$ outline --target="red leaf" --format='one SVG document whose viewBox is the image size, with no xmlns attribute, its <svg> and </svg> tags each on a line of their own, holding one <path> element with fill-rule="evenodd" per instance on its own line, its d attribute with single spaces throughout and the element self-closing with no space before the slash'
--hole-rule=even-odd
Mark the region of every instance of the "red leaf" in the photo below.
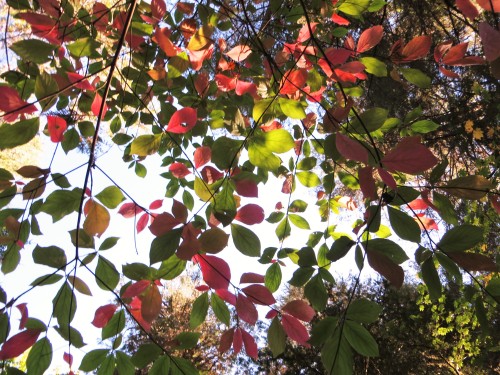
<svg viewBox="0 0 500 375">
<path fill-rule="evenodd" d="M 241 350 L 242 346 L 242 334 L 241 327 L 240 329 L 239 327 L 234 330 L 233 341 L 233 348 L 234 354 L 238 354 Z"/>
<path fill-rule="evenodd" d="M 247 355 L 254 359 L 258 359 L 258 350 L 256 342 L 254 338 L 247 332 L 243 329 L 241 329 L 242 337 L 245 348 L 245 351 Z"/>
<path fill-rule="evenodd" d="M 177 250 L 176 254 L 180 259 L 185 260 L 190 260 L 201 249 L 201 245 L 197 238 L 197 237 L 201 232 L 201 230 L 194 227 L 192 223 L 189 223 L 183 226 L 182 235 L 183 241 Z"/>
<path fill-rule="evenodd" d="M 428 206 L 426 202 L 422 199 L 416 199 L 408 203 L 408 207 L 413 210 L 424 210 L 428 208 Z"/>
<path fill-rule="evenodd" d="M 468 271 L 476 271 L 493 272 L 497 271 L 497 265 L 493 260 L 486 256 L 481 254 L 465 252 L 450 252 L 446 253 L 457 265 L 464 269 Z"/>
<path fill-rule="evenodd" d="M 464 42 L 466 43 L 461 43 L 450 48 L 446 53 L 442 59 L 442 63 L 449 65 L 454 65 L 455 62 L 463 58 L 464 57 L 467 50 L 468 43 Z"/>
<path fill-rule="evenodd" d="M 236 187 L 236 191 L 240 196 L 247 197 L 258 197 L 258 187 L 256 182 L 252 180 L 248 179 L 240 179 L 242 180 L 237 180 L 235 181 Z"/>
<path fill-rule="evenodd" d="M 47 119 L 48 131 L 50 135 L 51 141 L 55 143 L 60 142 L 64 139 L 63 133 L 66 131 L 67 127 L 66 121 L 62 118 L 57 116 L 47 116 Z"/>
<path fill-rule="evenodd" d="M 197 92 L 200 97 L 204 97 L 206 96 L 208 92 L 209 84 L 208 74 L 205 72 L 200 72 L 200 73 L 196 75 L 194 83 L 195 88 Z"/>
<path fill-rule="evenodd" d="M 258 317 L 258 312 L 253 302 L 251 302 L 249 298 L 246 297 L 241 293 L 237 295 L 236 304 L 236 311 L 240 319 L 254 326 L 257 321 Z"/>
<path fill-rule="evenodd" d="M 172 213 L 177 220 L 183 223 L 187 222 L 188 212 L 186 206 L 180 202 L 174 199 L 173 202 L 172 209 Z"/>
<path fill-rule="evenodd" d="M 261 223 L 265 219 L 264 210 L 259 205 L 253 204 L 248 204 L 241 207 L 237 212 L 235 219 L 245 224 L 250 225 Z"/>
<path fill-rule="evenodd" d="M 494 195 L 490 196 L 490 202 L 492 206 L 496 212 L 496 213 L 500 215 L 500 198 L 498 195 L 492 196 Z"/>
<path fill-rule="evenodd" d="M 459 9 L 461 13 L 471 20 L 474 20 L 479 14 L 479 12 L 475 5 L 469 0 L 456 0 L 456 5 L 458 9 Z"/>
<path fill-rule="evenodd" d="M 225 55 L 238 62 L 240 62 L 244 60 L 250 55 L 252 51 L 249 46 L 243 45 L 238 45 L 234 47 L 229 51 L 227 53 L 226 51 Z"/>
<path fill-rule="evenodd" d="M 162 301 L 161 295 L 158 288 L 154 283 L 146 289 L 144 293 L 139 296 L 142 303 L 141 308 L 141 314 L 145 321 L 150 322 L 150 323 L 157 318 L 160 313 L 161 309 Z"/>
<path fill-rule="evenodd" d="M 308 346 L 309 335 L 306 328 L 299 320 L 292 316 L 287 314 L 283 314 L 281 322 L 284 330 L 289 338 L 299 343 L 300 344 Z"/>
<path fill-rule="evenodd" d="M 73 363 L 73 356 L 70 354 L 65 352 L 63 355 L 63 360 L 71 367 Z"/>
<path fill-rule="evenodd" d="M 211 256 L 205 254 L 204 256 L 197 255 L 193 258 L 199 263 L 204 281 L 209 286 L 213 289 L 227 289 L 230 281 L 231 277 L 230 269 L 227 263 L 222 259 L 215 256 Z"/>
<path fill-rule="evenodd" d="M 315 310 L 306 302 L 302 300 L 294 300 L 289 302 L 284 306 L 283 306 L 282 310 L 288 313 L 296 318 L 306 322 L 310 322 L 315 314 Z"/>
<path fill-rule="evenodd" d="M 491 26 L 486 22 L 484 21 L 479 24 L 479 33 L 482 42 L 484 54 L 487 61 L 491 62 L 495 60 L 500 57 L 500 31 Z"/>
<path fill-rule="evenodd" d="M 93 5 L 93 9 L 92 13 L 94 17 L 94 19 L 93 23 L 96 29 L 101 32 L 105 31 L 107 26 L 109 22 L 108 13 L 109 15 L 109 9 L 103 4 L 99 2 L 97 2 Z"/>
<path fill-rule="evenodd" d="M 68 72 L 67 74 L 69 82 L 73 84 L 76 83 L 74 87 L 84 90 L 95 91 L 95 87 L 91 85 L 85 77 L 85 76 L 78 74 L 79 73 Z"/>
<path fill-rule="evenodd" d="M 143 211 L 143 209 L 134 203 L 123 203 L 118 212 L 120 214 L 125 218 L 130 218 Z"/>
<path fill-rule="evenodd" d="M 131 314 L 140 326 L 148 333 L 151 329 L 151 324 L 144 319 L 141 312 L 142 308 L 142 302 L 138 297 L 134 297 L 131 302 L 129 306 L 129 310 Z"/>
<path fill-rule="evenodd" d="M 3 119 L 8 122 L 12 122 L 16 120 L 20 114 L 29 114 L 37 111 L 36 107 L 32 104 L 28 103 L 21 99 L 18 92 L 14 89 L 3 85 L 0 89 L 0 110 L 4 112 Z"/>
<path fill-rule="evenodd" d="M 476 1 L 484 10 L 488 11 L 492 11 L 497 13 L 500 12 L 500 0 L 476 0 Z"/>
<path fill-rule="evenodd" d="M 310 39 L 311 37 L 311 30 L 313 34 L 314 33 L 316 29 L 316 27 L 318 23 L 316 22 L 313 22 L 309 23 L 305 23 L 300 30 L 296 41 L 298 43 L 302 43 Z"/>
<path fill-rule="evenodd" d="M 438 161 L 431 151 L 422 144 L 420 142 L 420 136 L 403 138 L 382 160 L 384 167 L 390 171 L 397 171 L 410 174 L 418 174 L 436 165 Z"/>
<path fill-rule="evenodd" d="M 344 26 L 349 25 L 350 23 L 350 21 L 335 13 L 333 13 L 331 18 L 333 22 L 339 25 Z"/>
<path fill-rule="evenodd" d="M 365 30 L 364 30 L 360 37 L 358 41 L 357 48 L 357 53 L 362 53 L 372 48 L 378 44 L 382 40 L 383 34 L 383 27 L 380 25 L 378 25 Z"/>
<path fill-rule="evenodd" d="M 300 69 L 296 70 L 290 70 L 285 73 L 281 81 L 281 85 L 279 93 L 284 95 L 288 94 L 290 95 L 295 93 L 304 86 L 307 80 L 308 73 L 306 69 Z"/>
<path fill-rule="evenodd" d="M 361 190 L 365 199 L 369 199 L 373 200 L 377 197 L 375 181 L 373 177 L 373 168 L 368 166 L 364 167 L 358 169 L 358 177 Z"/>
<path fill-rule="evenodd" d="M 241 289 L 246 295 L 249 299 L 251 301 L 257 304 L 264 305 L 271 305 L 277 302 L 274 297 L 267 287 L 263 285 L 257 284 L 253 284 Z"/>
<path fill-rule="evenodd" d="M 159 208 L 162 207 L 163 201 L 163 199 L 157 199 L 159 200 L 155 200 L 149 204 L 149 209 L 154 210 Z"/>
<path fill-rule="evenodd" d="M 240 284 L 243 283 L 263 283 L 266 281 L 265 280 L 264 276 L 256 273 L 251 272 L 247 272 L 242 274 L 240 280 Z"/>
<path fill-rule="evenodd" d="M 172 174 L 175 177 L 179 179 L 183 178 L 190 174 L 191 172 L 187 167 L 185 164 L 179 162 L 175 162 L 170 165 L 169 170 Z"/>
<path fill-rule="evenodd" d="M 405 57 L 403 61 L 411 61 L 419 59 L 425 57 L 428 53 L 430 49 L 432 40 L 430 36 L 424 35 L 413 38 L 403 49 L 401 54 Z"/>
<path fill-rule="evenodd" d="M 380 177 L 385 184 L 393 190 L 396 190 L 397 186 L 397 184 L 393 176 L 385 170 L 382 168 L 377 168 L 377 171 Z"/>
<path fill-rule="evenodd" d="M 201 174 L 203 179 L 206 183 L 211 184 L 215 182 L 224 177 L 224 174 L 213 167 L 211 166 L 206 166 L 202 169 Z"/>
<path fill-rule="evenodd" d="M 187 132 L 193 128 L 196 124 L 197 120 L 197 110 L 190 107 L 186 107 L 176 111 L 172 116 L 169 122 L 166 130 L 171 133 L 182 134 Z"/>
<path fill-rule="evenodd" d="M 139 295 L 147 289 L 151 283 L 151 281 L 149 280 L 141 280 L 136 282 L 129 285 L 122 295 L 122 298 L 131 298 Z"/>
<path fill-rule="evenodd" d="M 234 328 L 229 328 L 231 329 L 226 330 L 221 336 L 220 342 L 218 350 L 220 354 L 227 352 L 231 347 L 233 343 L 234 332 Z"/>
<path fill-rule="evenodd" d="M 96 92 L 94 99 L 91 106 L 92 113 L 97 117 L 99 117 L 100 112 L 103 101 L 101 96 L 100 94 Z M 104 103 L 102 111 L 101 120 L 105 115 L 108 109 L 107 105 Z"/>
<path fill-rule="evenodd" d="M 234 306 L 236 305 L 236 297 L 234 294 L 230 292 L 226 289 L 217 289 L 216 291 L 215 289 L 216 294 L 223 300 L 228 303 Z"/>
<path fill-rule="evenodd" d="M 230 77 L 220 73 L 215 75 L 214 79 L 217 86 L 220 91 L 226 92 L 234 90 L 236 88 L 237 78 L 235 77 Z"/>
<path fill-rule="evenodd" d="M 198 168 L 204 165 L 209 162 L 210 162 L 211 158 L 211 148 L 207 146 L 202 146 L 197 148 L 194 152 L 194 164 L 196 168 Z"/>
<path fill-rule="evenodd" d="M 255 99 L 256 99 L 260 98 L 257 92 L 257 87 L 254 82 L 249 82 L 238 79 L 236 83 L 235 92 L 237 95 L 241 96 L 248 93 L 250 95 Z"/>
<path fill-rule="evenodd" d="M 15 306 L 20 311 L 21 315 L 21 317 L 19 327 L 20 330 L 25 328 L 25 325 L 28 318 L 28 310 L 27 305 L 26 303 L 22 303 Z"/>
<path fill-rule="evenodd" d="M 444 75 L 450 78 L 452 78 L 456 79 L 460 78 L 460 75 L 450 70 L 446 69 L 442 67 L 439 67 L 439 71 Z"/>
<path fill-rule="evenodd" d="M 194 9 L 194 5 L 193 3 L 183 2 L 177 2 L 176 7 L 183 13 L 187 15 L 191 15 L 193 13 Z"/>
<path fill-rule="evenodd" d="M 204 292 L 210 290 L 210 288 L 206 285 L 198 285 L 200 286 L 196 286 L 195 289 L 201 292 Z"/>
<path fill-rule="evenodd" d="M 160 236 L 170 231 L 175 227 L 182 223 L 178 220 L 170 213 L 165 212 L 155 216 L 152 223 L 149 228 L 152 234 L 156 236 Z"/>
<path fill-rule="evenodd" d="M 437 223 L 432 219 L 422 215 L 423 214 L 418 214 L 419 220 L 415 219 L 421 230 L 425 229 L 429 231 L 430 230 L 439 230 Z"/>
<path fill-rule="evenodd" d="M 93 325 L 98 328 L 102 328 L 105 327 L 114 314 L 117 308 L 117 306 L 113 304 L 108 304 L 98 308 L 95 313 L 94 320 L 93 318 L 92 325 Z"/>
<path fill-rule="evenodd" d="M 5 360 L 14 358 L 19 356 L 23 353 L 29 348 L 34 345 L 42 331 L 38 330 L 28 329 L 17 334 L 13 336 L 4 343 L 0 352 L 0 360 Z"/>
<path fill-rule="evenodd" d="M 368 150 L 358 141 L 351 138 L 340 133 L 336 133 L 336 146 L 339 153 L 347 159 L 359 161 L 368 164 Z"/>
<path fill-rule="evenodd" d="M 194 51 L 190 50 L 189 53 L 189 59 L 193 70 L 198 71 L 200 70 L 203 64 L 203 62 L 211 57 L 213 53 L 214 47 L 215 46 L 211 45 L 208 48 L 197 51 Z"/>
<path fill-rule="evenodd" d="M 404 271 L 399 265 L 394 263 L 391 259 L 384 255 L 374 251 L 366 250 L 369 265 L 376 271 L 386 278 L 392 284 L 398 289 L 402 286 L 404 279 Z"/>
<path fill-rule="evenodd" d="M 272 309 L 266 314 L 265 318 L 268 319 L 272 319 L 276 316 L 278 315 L 278 311 L 274 309 Z"/>
<path fill-rule="evenodd" d="M 165 0 L 152 0 L 151 3 L 151 7 L 152 15 L 155 19 L 159 21 L 163 19 L 163 18 L 166 13 L 166 5 L 164 1 Z"/>
</svg>

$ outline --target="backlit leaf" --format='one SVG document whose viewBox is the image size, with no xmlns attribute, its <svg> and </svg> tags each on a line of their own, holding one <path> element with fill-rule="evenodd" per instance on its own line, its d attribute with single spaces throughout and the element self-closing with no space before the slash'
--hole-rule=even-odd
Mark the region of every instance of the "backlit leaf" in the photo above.
<svg viewBox="0 0 500 375">
<path fill-rule="evenodd" d="M 445 252 L 451 252 L 467 250 L 479 244 L 483 239 L 484 232 L 482 227 L 475 226 L 468 224 L 462 224 L 464 225 L 457 226 L 451 229 L 446 232 L 438 243 L 437 246 L 439 249 Z"/>
<path fill-rule="evenodd" d="M 256 257 L 260 256 L 261 252 L 261 243 L 257 235 L 253 232 L 247 228 L 237 224 L 231 224 L 231 233 L 234 244 L 237 249 L 243 254 L 249 256 Z"/>
<path fill-rule="evenodd" d="M 110 215 L 108 211 L 105 207 L 93 200 L 90 200 L 87 202 L 88 206 L 88 211 L 83 226 L 84 231 L 91 236 L 95 236 L 99 237 L 105 232 L 109 225 L 110 221 Z"/>
</svg>

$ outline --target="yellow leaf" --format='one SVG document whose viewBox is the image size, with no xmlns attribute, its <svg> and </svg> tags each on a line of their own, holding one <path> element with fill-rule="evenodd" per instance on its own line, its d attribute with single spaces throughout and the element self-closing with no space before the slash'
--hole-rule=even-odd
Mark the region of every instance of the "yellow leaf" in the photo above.
<svg viewBox="0 0 500 375">
<path fill-rule="evenodd" d="M 473 131 L 473 121 L 471 120 L 467 120 L 464 126 L 465 131 L 468 133 L 472 133 Z"/>
<path fill-rule="evenodd" d="M 210 38 L 213 31 L 213 27 L 205 25 L 198 29 L 192 37 L 189 42 L 187 49 L 191 51 L 197 51 L 205 49 L 209 47 L 214 41 Z"/>
<path fill-rule="evenodd" d="M 87 204 L 88 210 L 87 216 L 83 225 L 83 228 L 88 235 L 100 237 L 105 231 L 108 228 L 110 220 L 110 215 L 108 211 L 105 207 L 91 199 Z"/>
<path fill-rule="evenodd" d="M 150 71 L 149 69 L 148 74 L 151 78 L 151 79 L 155 80 L 155 81 L 164 79 L 166 76 L 166 72 L 164 68 L 156 68 L 151 70 Z"/>
<path fill-rule="evenodd" d="M 483 138 L 483 131 L 480 129 L 474 129 L 473 133 L 473 137 L 474 139 L 479 140 Z"/>
</svg>

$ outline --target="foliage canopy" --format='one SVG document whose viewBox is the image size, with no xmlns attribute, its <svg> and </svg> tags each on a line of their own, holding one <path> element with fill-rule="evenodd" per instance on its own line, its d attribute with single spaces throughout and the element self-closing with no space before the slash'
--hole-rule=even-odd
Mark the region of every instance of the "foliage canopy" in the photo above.
<svg viewBox="0 0 500 375">
<path fill-rule="evenodd" d="M 14 149 L 40 137 L 48 143 L 52 157 L 46 165 L 25 165 L 14 171 L 0 168 L 0 242 L 4 247 L 1 270 L 6 276 L 0 294 L 0 360 L 9 360 L 32 348 L 27 359 L 27 374 L 42 374 L 51 366 L 54 334 L 68 342 L 63 359 L 72 368 L 104 374 L 130 374 L 147 366 L 150 374 L 197 374 L 194 364 L 177 353 L 195 347 L 201 334 L 196 331 L 211 310 L 225 328 L 217 341 L 219 353 L 245 351 L 250 358 L 258 358 L 258 346 L 267 345 L 275 357 L 283 353 L 287 338 L 299 345 L 318 347 L 326 373 L 351 374 L 354 366 L 354 352 L 367 357 L 379 356 L 379 346 L 367 327 L 379 319 L 382 302 L 356 297 L 356 284 L 346 297 L 346 304 L 333 315 L 324 315 L 336 262 L 351 256 L 360 272 L 371 267 L 397 289 L 403 285 L 411 256 L 431 301 L 438 302 L 449 285 L 467 285 L 462 307 L 473 312 L 488 338 L 490 319 L 500 297 L 498 270 L 498 90 L 500 74 L 499 0 L 416 1 L 348 0 L 225 1 L 173 2 L 162 0 L 82 3 L 63 0 L 7 0 L 5 55 L 0 85 L 0 150 Z M 181 276 L 191 261 L 202 274 L 197 289 L 202 293 L 191 306 L 188 329 L 164 344 L 147 335 L 162 309 L 162 285 Z M 109 303 L 94 307 L 93 326 L 101 330 L 102 347 L 88 351 L 79 364 L 73 364 L 72 350 L 86 347 L 84 330 L 74 322 L 82 299 L 99 289 L 109 293 Z M 152 242 L 138 246 L 139 262 L 120 258 L 120 239 L 109 234 L 112 226 L 132 223 L 136 234 L 149 230 Z M 274 294 L 281 288 L 284 265 L 295 267 L 289 285 L 303 287 L 305 299 L 292 299 L 280 308 Z M 244 272 L 238 284 L 232 277 L 231 252 L 238 252 L 267 266 L 265 273 Z M 34 316 L 29 295 L 43 291 L 47 285 L 55 286 L 49 320 Z M 125 350 L 126 317 L 133 319 L 150 339 L 132 355 Z M 24 276 L 25 291 L 14 295 L 9 290 L 9 275 L 22 268 L 29 257 L 42 273 Z M 116 170 L 143 178 L 141 194 L 136 196 L 109 176 Z M 147 179 L 163 167 L 166 197 L 151 197 Z M 264 307 L 269 325 L 265 344 L 251 333 L 261 312 L 256 306 Z M 65 245 L 67 236 L 49 236 L 52 226 L 63 224 L 72 246 Z M 122 151 L 112 164 L 99 162 L 111 147 Z M 338 215 L 353 222 L 349 233 L 336 228 Z M 71 163 L 82 151 L 87 160 L 82 166 Z M 71 179 L 73 170 L 83 170 L 84 181 Z M 308 234 L 301 243 L 289 241 L 299 232 Z M 10 330 L 17 310 L 21 315 L 20 325 Z M 314 193 L 314 202 L 299 192 L 307 188 Z M 263 196 L 272 197 L 272 207 L 262 203 Z M 9 26 L 12 21 L 18 26 L 16 34 Z M 54 168 L 61 159 L 66 167 Z"/>
</svg>

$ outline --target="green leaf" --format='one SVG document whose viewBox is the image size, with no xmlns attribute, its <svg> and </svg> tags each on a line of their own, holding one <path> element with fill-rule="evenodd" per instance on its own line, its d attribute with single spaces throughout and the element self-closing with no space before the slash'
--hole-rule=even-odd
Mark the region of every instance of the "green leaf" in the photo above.
<svg viewBox="0 0 500 375">
<path fill-rule="evenodd" d="M 212 293 L 211 295 L 210 304 L 214 313 L 217 318 L 218 319 L 227 326 L 231 325 L 230 324 L 230 313 L 229 309 L 226 304 L 216 293 Z"/>
<path fill-rule="evenodd" d="M 265 285 L 269 290 L 272 294 L 278 290 L 281 283 L 282 278 L 282 274 L 281 267 L 279 263 L 275 262 L 266 270 L 265 279 Z"/>
<path fill-rule="evenodd" d="M 365 66 L 367 72 L 374 75 L 378 77 L 386 77 L 387 75 L 387 68 L 386 64 L 376 58 L 372 57 L 363 57 L 358 60 Z"/>
<path fill-rule="evenodd" d="M 370 4 L 371 0 L 344 0 L 338 8 L 338 10 L 344 13 L 352 16 L 357 17 L 361 16 L 361 14 L 367 10 Z"/>
<path fill-rule="evenodd" d="M 96 349 L 87 353 L 83 358 L 80 365 L 79 370 L 83 371 L 88 372 L 92 371 L 98 368 L 105 359 L 108 353 L 109 353 L 109 349 Z"/>
<path fill-rule="evenodd" d="M 157 278 L 159 278 L 167 280 L 171 280 L 175 278 L 181 274 L 185 270 L 187 262 L 184 260 L 179 259 L 175 254 L 166 260 L 162 262 L 160 267 L 157 272 Z"/>
<path fill-rule="evenodd" d="M 238 156 L 242 146 L 243 141 L 229 138 L 224 136 L 216 139 L 211 148 L 212 152 L 211 161 L 221 170 L 225 170 L 231 168 L 238 160 Z"/>
<path fill-rule="evenodd" d="M 147 343 L 140 345 L 138 349 L 131 358 L 132 363 L 138 368 L 141 369 L 145 367 L 150 363 L 156 360 L 162 353 L 162 349 L 158 345 L 151 343 Z"/>
<path fill-rule="evenodd" d="M 36 77 L 35 86 L 35 95 L 39 101 L 42 108 L 42 112 L 46 111 L 52 107 L 56 103 L 57 99 L 57 95 L 53 96 L 59 92 L 59 87 L 56 81 L 52 77 L 52 76 L 44 72 Z M 42 99 L 49 96 L 52 97 L 45 99 Z"/>
<path fill-rule="evenodd" d="M 377 252 L 386 256 L 390 259 L 396 264 L 400 264 L 404 262 L 409 259 L 405 251 L 396 243 L 390 240 L 377 238 L 378 239 L 373 239 L 363 242 L 363 247 L 368 251 L 373 251 Z"/>
<path fill-rule="evenodd" d="M 257 235 L 253 232 L 247 228 L 237 224 L 231 224 L 231 233 L 234 245 L 242 254 L 253 257 L 260 257 L 261 251 L 261 244 L 259 239 Z"/>
<path fill-rule="evenodd" d="M 57 190 L 51 193 L 47 198 L 42 206 L 41 211 L 46 213 L 52 216 L 53 222 L 56 222 L 61 219 L 65 216 L 72 213 L 77 211 L 82 197 L 82 191 L 80 188 L 76 188 L 70 191 L 68 190 Z"/>
<path fill-rule="evenodd" d="M 318 176 L 314 173 L 309 171 L 300 171 L 302 172 L 297 172 L 296 175 L 297 178 L 301 184 L 307 187 L 315 187 L 320 185 L 321 181 Z"/>
<path fill-rule="evenodd" d="M 102 256 L 99 256 L 97 265 L 95 271 L 95 276 L 96 282 L 100 288 L 106 291 L 113 290 L 118 284 L 120 276 L 114 265 L 108 260 Z"/>
<path fill-rule="evenodd" d="M 323 311 L 325 308 L 327 303 L 328 297 L 327 291 L 322 279 L 319 275 L 315 275 L 315 276 L 311 278 L 304 288 L 304 293 L 306 297 L 310 302 L 313 308 L 317 311 Z"/>
<path fill-rule="evenodd" d="M 163 355 L 156 359 L 155 361 L 148 372 L 149 375 L 160 375 L 167 374 L 169 373 L 171 364 L 170 359 L 168 356 Z"/>
<path fill-rule="evenodd" d="M 135 367 L 131 361 L 130 357 L 125 353 L 121 351 L 117 351 L 115 352 L 116 356 L 116 371 L 117 369 L 119 375 L 134 375 L 135 373 Z"/>
<path fill-rule="evenodd" d="M 358 323 L 351 321 L 347 320 L 344 324 L 343 334 L 346 338 L 350 345 L 360 354 L 364 356 L 371 357 L 375 357 L 379 355 L 378 346 L 371 333 Z"/>
<path fill-rule="evenodd" d="M 125 198 L 122 192 L 118 187 L 114 186 L 108 186 L 95 196 L 102 204 L 108 208 L 113 209 L 117 207 Z"/>
<path fill-rule="evenodd" d="M 113 354 L 109 354 L 104 360 L 99 367 L 97 373 L 97 375 L 111 375 L 114 373 L 115 365 L 115 358 Z"/>
<path fill-rule="evenodd" d="M 77 348 L 81 348 L 87 344 L 83 342 L 83 338 L 80 332 L 71 326 L 67 325 L 62 325 L 60 326 L 56 326 L 54 327 L 55 329 L 63 339 L 71 343 L 71 345 Z"/>
<path fill-rule="evenodd" d="M 292 119 L 296 119 L 300 120 L 305 118 L 306 114 L 303 106 L 301 102 L 293 99 L 282 98 L 278 98 L 278 102 L 284 115 L 285 115 Z"/>
<path fill-rule="evenodd" d="M 179 350 L 188 349 L 194 348 L 197 344 L 200 336 L 201 336 L 201 332 L 182 332 L 176 336 L 175 339 L 178 344 L 178 345 L 174 348 Z"/>
<path fill-rule="evenodd" d="M 295 144 L 293 139 L 291 135 L 287 130 L 283 129 L 276 129 L 268 132 L 262 133 L 264 147 L 269 150 L 276 153 L 284 153 L 294 148 Z"/>
<path fill-rule="evenodd" d="M 274 114 L 274 108 L 276 105 L 276 101 L 275 103 L 274 98 L 268 98 L 257 101 L 254 105 L 252 116 L 255 122 L 259 122 L 262 123 L 264 119 L 265 118 Z"/>
<path fill-rule="evenodd" d="M 43 375 L 50 365 L 52 360 L 52 346 L 49 340 L 46 337 L 41 339 L 34 344 L 29 352 L 28 356 L 26 360 L 26 364 L 27 370 L 29 375 Z"/>
<path fill-rule="evenodd" d="M 37 278 L 29 285 L 34 286 L 39 286 L 50 285 L 55 283 L 62 279 L 63 276 L 58 274 L 50 274 L 48 275 L 44 275 Z"/>
<path fill-rule="evenodd" d="M 458 226 L 451 229 L 446 232 L 438 243 L 436 247 L 445 252 L 462 251 L 467 250 L 477 245 L 482 242 L 484 233 L 483 228 L 475 226 L 468 224 L 463 224 L 465 225 Z"/>
<path fill-rule="evenodd" d="M 43 64 L 47 62 L 51 59 L 53 52 L 56 47 L 48 43 L 38 39 L 27 39 L 14 42 L 9 48 L 13 51 L 24 60 L 32 62 L 36 64 Z"/>
<path fill-rule="evenodd" d="M 152 241 L 149 255 L 150 259 L 150 264 L 152 264 L 163 261 L 170 258 L 175 252 L 178 248 L 180 243 L 182 232 L 182 228 L 178 228 L 172 230 L 161 236 L 156 238 Z"/>
<path fill-rule="evenodd" d="M 66 46 L 71 55 L 78 58 L 86 56 L 97 57 L 97 49 L 100 45 L 95 39 L 88 37 L 84 38 L 81 38 L 71 43 Z"/>
<path fill-rule="evenodd" d="M 132 155 L 137 155 L 143 157 L 153 154 L 157 152 L 160 146 L 163 132 L 159 134 L 154 134 L 141 135 L 134 139 L 131 144 L 130 153 Z"/>
<path fill-rule="evenodd" d="M 449 182 L 445 185 L 440 187 L 440 188 L 457 197 L 465 199 L 478 200 L 482 198 L 486 195 L 489 190 L 493 189 L 493 185 L 489 180 L 484 177 L 480 175 L 471 175 L 467 176 L 461 177 L 456 178 Z"/>
<path fill-rule="evenodd" d="M 346 236 L 342 236 L 334 241 L 327 255 L 327 259 L 328 259 L 334 262 L 344 257 L 349 251 L 355 243 L 353 240 Z"/>
<path fill-rule="evenodd" d="M 171 364 L 170 375 L 197 375 L 200 373 L 199 372 L 194 366 L 191 362 L 183 358 L 171 356 Z"/>
<path fill-rule="evenodd" d="M 367 324 L 375 322 L 378 318 L 382 311 L 382 308 L 376 303 L 368 300 L 364 298 L 359 298 L 361 299 L 354 300 L 349 306 L 346 314 L 346 318 L 355 321 L 359 323 L 367 323 Z"/>
<path fill-rule="evenodd" d="M 434 122 L 430 120 L 422 120 L 416 122 L 411 125 L 411 129 L 415 132 L 419 133 L 424 134 L 431 132 L 439 128 L 439 125 Z"/>
<path fill-rule="evenodd" d="M 115 246 L 118 241 L 121 238 L 117 237 L 108 237 L 102 242 L 99 248 L 100 251 L 104 251 L 110 249 Z"/>
<path fill-rule="evenodd" d="M 314 250 L 310 247 L 304 247 L 299 250 L 299 251 L 295 253 L 298 257 L 298 262 L 297 262 L 300 267 L 309 267 L 317 265 L 317 261 L 316 256 Z"/>
<path fill-rule="evenodd" d="M 55 246 L 45 247 L 41 247 L 37 245 L 32 253 L 33 259 L 35 263 L 44 265 L 58 269 L 65 267 L 67 263 L 67 259 L 65 254 L 63 250 Z"/>
<path fill-rule="evenodd" d="M 400 68 L 401 72 L 406 80 L 422 89 L 427 89 L 431 87 L 431 78 L 424 73 L 418 69 L 410 68 Z"/>
<path fill-rule="evenodd" d="M 292 224 L 301 229 L 305 229 L 309 230 L 310 228 L 309 224 L 306 219 L 303 218 L 303 217 L 296 214 L 289 214 L 289 219 Z"/>
<path fill-rule="evenodd" d="M 20 252 L 18 246 L 10 246 L 7 251 L 4 252 L 2 256 L 1 269 L 4 274 L 6 274 L 12 272 L 16 269 L 19 264 L 20 260 Z"/>
<path fill-rule="evenodd" d="M 268 329 L 267 338 L 273 357 L 277 357 L 284 352 L 286 344 L 286 334 L 278 318 L 279 317 L 274 317 Z"/>
<path fill-rule="evenodd" d="M 190 316 L 189 324 L 191 329 L 193 329 L 197 327 L 205 321 L 206 316 L 208 312 L 209 302 L 208 293 L 206 292 L 197 297 L 192 306 L 192 310 Z"/>
<path fill-rule="evenodd" d="M 435 266 L 433 257 L 429 257 L 423 262 L 421 266 L 422 278 L 427 287 L 429 294 L 430 299 L 433 301 L 437 301 L 442 294 L 442 289 L 441 284 L 438 273 Z"/>
<path fill-rule="evenodd" d="M 353 354 L 351 348 L 344 335 L 341 336 L 339 328 L 334 332 L 333 336 L 328 339 L 321 350 L 321 357 L 323 365 L 328 371 L 328 375 L 351 375 L 353 372 L 354 363 L 353 362 Z M 336 353 L 336 355 L 332 355 L 332 353 Z"/>
<path fill-rule="evenodd" d="M 19 121 L 13 124 L 6 123 L 0 124 L 0 150 L 15 148 L 15 147 L 26 144 L 33 139 L 39 130 L 39 117 L 31 119 Z"/>
<path fill-rule="evenodd" d="M 76 311 L 77 305 L 77 300 L 70 286 L 67 282 L 64 282 L 56 295 L 53 300 L 53 316 L 57 319 L 60 326 L 68 325 L 74 317 Z"/>
<path fill-rule="evenodd" d="M 371 108 L 365 111 L 359 115 L 359 119 L 358 117 L 353 118 L 351 122 L 348 126 L 348 130 L 352 132 L 360 134 L 364 134 L 368 131 L 370 133 L 382 127 L 387 118 L 388 112 L 386 109 L 382 108 L 374 107 L 376 108 Z"/>
<path fill-rule="evenodd" d="M 275 232 L 277 236 L 280 241 L 283 240 L 289 236 L 291 232 L 290 222 L 289 222 L 288 218 L 284 218 L 278 225 L 275 231 Z"/>
<path fill-rule="evenodd" d="M 52 173 L 51 175 L 52 179 L 57 186 L 63 188 L 67 188 L 71 187 L 71 185 L 68 180 L 67 177 L 62 174 L 58 173 Z"/>
<path fill-rule="evenodd" d="M 435 191 L 433 193 L 433 203 L 437 208 L 440 216 L 444 220 L 449 224 L 454 225 L 458 225 L 458 219 L 457 214 L 455 208 L 451 202 L 448 197 Z"/>
<path fill-rule="evenodd" d="M 119 334 L 125 328 L 126 320 L 125 314 L 124 310 L 121 310 L 116 313 L 113 316 L 102 330 L 101 334 L 101 338 L 104 340 L 110 338 Z"/>
<path fill-rule="evenodd" d="M 401 239 L 417 243 L 419 243 L 421 239 L 421 232 L 420 228 L 416 222 L 407 214 L 401 211 L 395 209 L 387 205 L 390 223 L 394 231 Z"/>
</svg>

